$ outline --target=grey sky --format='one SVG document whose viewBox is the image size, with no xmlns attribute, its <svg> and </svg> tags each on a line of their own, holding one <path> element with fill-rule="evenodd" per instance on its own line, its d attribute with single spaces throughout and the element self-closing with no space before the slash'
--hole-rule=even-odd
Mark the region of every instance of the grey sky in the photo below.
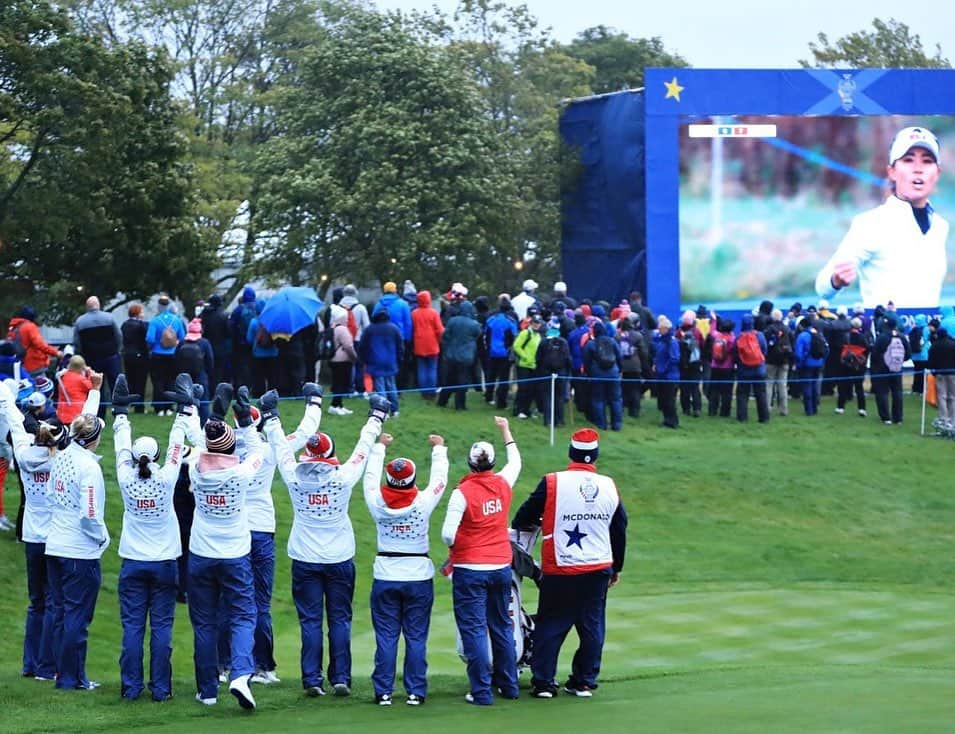
<svg viewBox="0 0 955 734">
<path fill-rule="evenodd" d="M 868 0 L 864 3 L 815 0 L 782 3 L 769 0 L 733 0 L 726 2 L 695 0 L 674 0 L 670 2 L 638 2 L 622 0 L 526 0 L 525 4 L 558 41 L 569 41 L 581 30 L 601 24 L 616 28 L 636 38 L 660 37 L 668 51 L 678 53 L 698 68 L 797 68 L 799 59 L 810 57 L 808 44 L 824 31 L 832 41 L 852 32 L 871 29 L 873 19 L 894 19 L 908 25 L 912 33 L 919 35 L 926 50 L 932 54 L 936 43 L 941 44 L 943 54 L 951 60 L 955 55 L 955 3 L 908 4 L 893 0 Z M 458 0 L 373 0 L 382 9 L 427 9 L 434 6 L 451 15 Z"/>
</svg>

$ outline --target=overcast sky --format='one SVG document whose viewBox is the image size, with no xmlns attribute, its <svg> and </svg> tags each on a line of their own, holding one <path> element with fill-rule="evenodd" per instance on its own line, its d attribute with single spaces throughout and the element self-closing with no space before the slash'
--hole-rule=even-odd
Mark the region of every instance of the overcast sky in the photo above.
<svg viewBox="0 0 955 734">
<path fill-rule="evenodd" d="M 935 2 L 926 5 L 888 0 L 868 0 L 864 4 L 834 0 L 804 0 L 784 4 L 778 1 L 736 0 L 725 1 L 681 0 L 642 3 L 631 0 L 526 0 L 525 4 L 558 41 L 571 41 L 581 30 L 601 24 L 616 28 L 635 38 L 661 37 L 666 50 L 680 55 L 696 68 L 797 68 L 799 59 L 810 58 L 808 45 L 822 31 L 832 41 L 852 32 L 871 29 L 873 19 L 894 19 L 907 25 L 912 33 L 919 36 L 927 52 L 932 56 L 936 43 L 941 44 L 943 55 L 952 60 L 955 56 L 955 3 Z M 373 0 L 382 9 L 427 9 L 434 6 L 451 15 L 458 0 Z"/>
</svg>

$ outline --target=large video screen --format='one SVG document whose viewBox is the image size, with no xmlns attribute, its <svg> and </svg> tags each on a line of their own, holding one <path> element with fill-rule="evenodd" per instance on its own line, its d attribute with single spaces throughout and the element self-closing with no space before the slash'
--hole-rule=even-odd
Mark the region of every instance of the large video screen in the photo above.
<svg viewBox="0 0 955 734">
<path fill-rule="evenodd" d="M 679 237 L 680 299 L 685 307 L 703 304 L 720 309 L 749 308 L 767 298 L 784 310 L 797 300 L 805 306 L 826 297 L 832 307 L 864 302 L 868 309 L 891 300 L 900 308 L 928 308 L 955 301 L 955 232 L 944 238 L 945 222 L 955 220 L 955 157 L 955 116 L 847 115 L 816 116 L 768 115 L 682 118 L 679 127 Z M 920 155 L 895 195 L 887 171 L 890 146 L 897 132 L 912 125 L 930 130 L 941 145 L 938 182 Z M 851 250 L 854 258 L 851 284 L 833 290 L 833 267 L 842 265 Z M 928 191 L 932 213 L 920 223 L 904 195 L 919 198 Z"/>
</svg>

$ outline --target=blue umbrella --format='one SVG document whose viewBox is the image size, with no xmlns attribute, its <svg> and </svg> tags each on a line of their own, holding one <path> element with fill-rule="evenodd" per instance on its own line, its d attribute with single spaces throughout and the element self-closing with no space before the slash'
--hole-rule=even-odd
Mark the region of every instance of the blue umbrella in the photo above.
<svg viewBox="0 0 955 734">
<path fill-rule="evenodd" d="M 313 324 L 319 311 L 322 307 L 323 303 L 312 287 L 285 287 L 270 298 L 259 316 L 259 323 L 272 334 L 293 334 Z"/>
</svg>

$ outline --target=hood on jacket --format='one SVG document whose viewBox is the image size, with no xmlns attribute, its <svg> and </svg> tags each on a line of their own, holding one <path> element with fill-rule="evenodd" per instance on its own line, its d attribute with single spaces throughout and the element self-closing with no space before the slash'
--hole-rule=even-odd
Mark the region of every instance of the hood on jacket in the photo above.
<svg viewBox="0 0 955 734">
<path fill-rule="evenodd" d="M 333 305 L 330 308 L 330 325 L 347 324 L 348 315 L 348 311 L 340 305 Z"/>
<path fill-rule="evenodd" d="M 749 331 L 753 329 L 754 325 L 754 319 L 752 315 L 748 313 L 744 313 L 741 319 L 740 331 Z"/>
<path fill-rule="evenodd" d="M 475 318 L 475 311 L 472 303 L 468 301 L 461 301 L 458 306 L 458 315 L 473 319 Z"/>
<path fill-rule="evenodd" d="M 598 320 L 594 322 L 592 329 L 593 329 L 593 335 L 595 339 L 600 336 L 606 335 L 606 327 L 602 321 Z"/>
<path fill-rule="evenodd" d="M 424 290 L 416 293 L 417 306 L 420 308 L 430 308 L 432 303 L 431 295 L 429 291 Z"/>
<path fill-rule="evenodd" d="M 240 463 L 239 457 L 233 454 L 226 454 L 201 451 L 196 466 L 197 471 L 203 476 L 206 486 L 227 481 L 232 477 L 231 469 Z"/>
<path fill-rule="evenodd" d="M 241 303 L 251 303 L 256 301 L 256 291 L 250 286 L 245 286 L 243 289 L 240 300 Z"/>
<path fill-rule="evenodd" d="M 49 467 L 54 455 L 44 446 L 30 446 L 16 456 L 18 463 L 21 467 L 31 473 L 39 471 L 48 471 Z"/>
<path fill-rule="evenodd" d="M 265 299 L 259 298 L 255 302 L 256 315 L 261 314 L 265 307 L 266 303 Z"/>
<path fill-rule="evenodd" d="M 371 323 L 382 323 L 391 321 L 390 315 L 387 308 L 381 307 L 371 318 Z"/>
<path fill-rule="evenodd" d="M 339 304 L 341 306 L 350 309 L 357 305 L 359 302 L 356 296 L 350 295 L 344 295 Z"/>
</svg>

